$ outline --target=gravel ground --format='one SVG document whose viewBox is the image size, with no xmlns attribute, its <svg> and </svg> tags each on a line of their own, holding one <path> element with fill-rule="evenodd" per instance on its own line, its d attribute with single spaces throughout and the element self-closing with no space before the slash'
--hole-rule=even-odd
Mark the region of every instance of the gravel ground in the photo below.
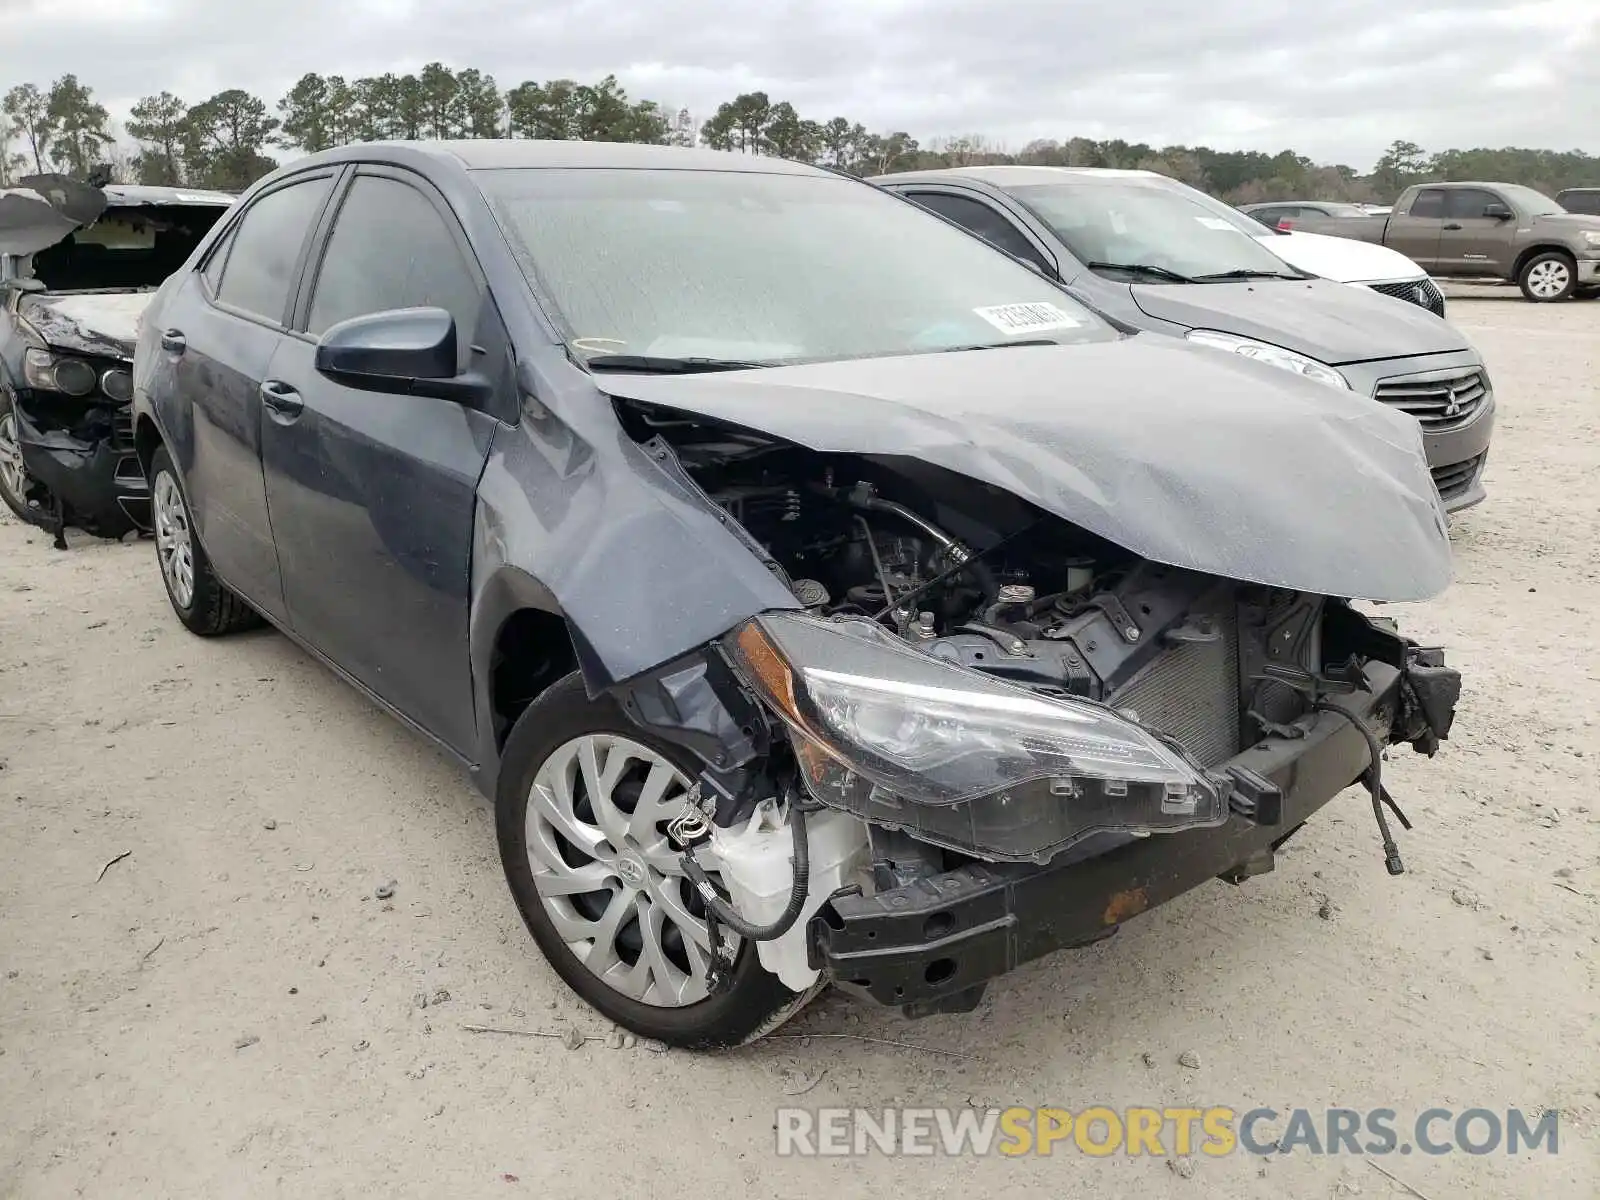
<svg viewBox="0 0 1600 1200">
<path fill-rule="evenodd" d="M 1596 973 L 1600 902 L 1600 679 L 1593 622 L 1600 585 L 1600 303 L 1549 307 L 1459 299 L 1451 312 L 1489 358 L 1501 404 L 1486 504 L 1457 519 L 1458 581 L 1442 599 L 1402 613 L 1408 631 L 1448 644 L 1468 683 L 1455 737 L 1433 762 L 1398 752 L 1385 776 L 1418 827 L 1400 839 L 1410 873 L 1389 880 L 1363 796 L 1352 790 L 1288 845 L 1277 872 L 1237 888 L 1208 884 L 1091 949 L 1039 962 L 994 987 L 979 1014 L 912 1022 L 834 997 L 815 1005 L 783 1038 L 722 1058 L 607 1047 L 607 1028 L 560 986 L 528 941 L 501 882 L 489 813 L 457 770 L 271 632 L 206 644 L 184 633 L 166 607 L 149 544 L 107 544 L 76 536 L 70 554 L 8 518 L 0 526 L 0 1194 L 7 1196 L 593 1196 L 890 1194 L 1294 1197 L 1403 1194 L 1368 1161 L 1342 1157 L 1089 1158 L 803 1161 L 774 1155 L 774 1108 L 781 1105 L 1174 1105 L 1391 1107 L 1406 1118 L 1430 1107 L 1560 1110 L 1560 1154 L 1385 1158 L 1377 1164 L 1427 1197 L 1600 1195 L 1600 1017 Z M 465 1032 L 473 1024 L 589 1035 L 586 1044 Z M 971 1058 L 824 1035 L 891 1038 Z"/>
</svg>

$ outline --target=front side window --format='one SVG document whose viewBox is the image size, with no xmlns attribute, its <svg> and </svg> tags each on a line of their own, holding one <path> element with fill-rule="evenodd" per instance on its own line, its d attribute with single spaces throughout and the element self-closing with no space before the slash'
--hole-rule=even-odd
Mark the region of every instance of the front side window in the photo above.
<svg viewBox="0 0 1600 1200">
<path fill-rule="evenodd" d="M 1453 189 L 1445 194 L 1443 214 L 1446 219 L 1482 219 L 1485 215 L 1485 207 L 1490 204 L 1501 203 L 1498 197 L 1489 192 L 1473 189 Z"/>
<path fill-rule="evenodd" d="M 457 320 L 458 347 L 464 358 L 473 335 L 479 304 L 480 288 L 443 216 L 419 189 L 389 177 L 358 175 L 340 206 L 312 295 L 307 332 L 319 337 L 327 328 L 346 319 L 397 308 L 429 306 L 443 308 Z"/>
<path fill-rule="evenodd" d="M 302 181 L 265 194 L 252 203 L 235 230 L 216 296 L 221 302 L 273 321 L 282 321 L 288 303 L 289 291 L 303 244 L 329 190 L 331 181 L 327 176 Z"/>
<path fill-rule="evenodd" d="M 1086 267 L 1106 275 L 1132 275 L 1144 281 L 1160 281 L 1157 272 L 1167 273 L 1169 282 L 1198 281 L 1244 273 L 1266 277 L 1301 277 L 1260 243 L 1246 217 L 1193 190 L 1126 179 L 1013 185 L 1005 190 L 1046 224 Z"/>
<path fill-rule="evenodd" d="M 1045 262 L 1028 238 L 1004 215 L 987 204 L 971 198 L 938 192 L 911 192 L 908 196 L 918 203 L 946 217 L 1008 253 L 1045 267 Z"/>
<path fill-rule="evenodd" d="M 929 213 L 866 184 L 827 174 L 771 174 L 737 171 L 574 169 L 483 170 L 474 174 L 530 283 L 565 327 L 569 344 L 580 354 L 735 360 L 765 365 L 898 355 L 1043 338 L 1052 341 L 1109 340 L 1117 335 L 1094 314 L 1038 275 Z"/>
</svg>

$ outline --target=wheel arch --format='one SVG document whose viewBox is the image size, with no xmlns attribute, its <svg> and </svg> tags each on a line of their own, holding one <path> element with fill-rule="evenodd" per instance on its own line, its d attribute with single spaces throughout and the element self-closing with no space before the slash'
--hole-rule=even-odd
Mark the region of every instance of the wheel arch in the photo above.
<svg viewBox="0 0 1600 1200">
<path fill-rule="evenodd" d="M 155 452 L 165 444 L 165 440 L 152 417 L 145 413 L 138 413 L 135 420 L 134 435 L 135 454 L 146 479 L 149 480 L 151 465 Z"/>
<path fill-rule="evenodd" d="M 479 788 L 492 796 L 500 758 L 510 732 L 520 714 L 553 684 L 580 667 L 581 659 L 574 631 L 548 588 L 527 572 L 506 565 L 477 587 L 469 633 L 469 639 L 479 751 L 476 776 Z"/>
<path fill-rule="evenodd" d="M 1559 243 L 1540 243 L 1525 249 L 1518 257 L 1513 267 L 1512 276 L 1513 281 L 1519 281 L 1524 270 L 1532 259 L 1544 253 L 1556 253 L 1575 263 L 1577 258 L 1571 249 Z"/>
</svg>

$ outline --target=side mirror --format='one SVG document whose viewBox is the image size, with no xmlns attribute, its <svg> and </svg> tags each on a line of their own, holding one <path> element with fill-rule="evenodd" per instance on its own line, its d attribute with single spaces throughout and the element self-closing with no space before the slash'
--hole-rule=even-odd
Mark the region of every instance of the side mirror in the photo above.
<svg viewBox="0 0 1600 1200">
<path fill-rule="evenodd" d="M 421 395 L 456 400 L 470 400 L 488 386 L 482 377 L 472 373 L 458 374 L 458 345 L 455 321 L 448 311 L 430 306 L 385 311 L 351 318 L 329 328 L 319 340 L 315 354 L 315 368 L 330 380 L 351 388 L 384 393 Z"/>
<path fill-rule="evenodd" d="M 1486 218 L 1501 220 L 1513 219 L 1514 214 L 1510 207 L 1500 202 L 1492 202 L 1485 205 L 1482 214 Z"/>
</svg>

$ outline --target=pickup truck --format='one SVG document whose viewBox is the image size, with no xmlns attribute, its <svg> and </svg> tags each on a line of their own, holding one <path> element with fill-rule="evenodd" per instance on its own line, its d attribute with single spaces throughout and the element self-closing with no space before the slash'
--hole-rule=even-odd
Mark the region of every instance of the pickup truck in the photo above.
<svg viewBox="0 0 1600 1200">
<path fill-rule="evenodd" d="M 1293 224 L 1295 232 L 1313 232 L 1366 241 L 1399 251 L 1435 277 L 1491 277 L 1516 282 L 1529 302 L 1552 302 L 1600 290 L 1600 217 L 1575 214 L 1531 187 L 1501 183 L 1449 182 L 1413 186 L 1404 191 L 1388 216 L 1347 216 L 1324 218 L 1301 212 Z"/>
</svg>

